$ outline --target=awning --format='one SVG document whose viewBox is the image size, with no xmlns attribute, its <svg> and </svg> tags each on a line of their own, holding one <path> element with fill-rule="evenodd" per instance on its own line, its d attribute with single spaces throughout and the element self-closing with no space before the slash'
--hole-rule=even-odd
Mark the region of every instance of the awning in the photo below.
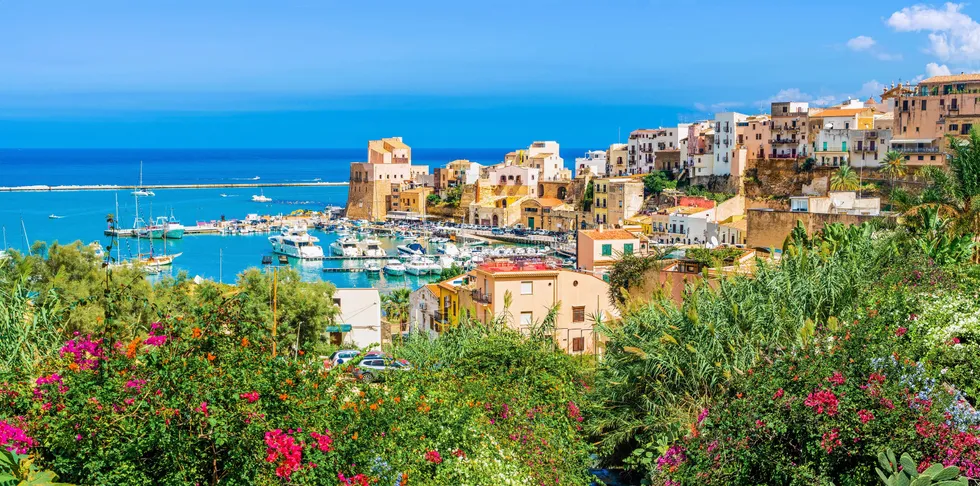
<svg viewBox="0 0 980 486">
<path fill-rule="evenodd" d="M 348 324 L 342 324 L 338 326 L 326 326 L 326 332 L 350 332 L 352 329 L 352 325 Z"/>
<path fill-rule="evenodd" d="M 891 143 L 895 144 L 896 143 L 902 144 L 913 143 L 921 143 L 925 144 L 929 143 L 933 143 L 935 139 L 891 139 Z"/>
</svg>

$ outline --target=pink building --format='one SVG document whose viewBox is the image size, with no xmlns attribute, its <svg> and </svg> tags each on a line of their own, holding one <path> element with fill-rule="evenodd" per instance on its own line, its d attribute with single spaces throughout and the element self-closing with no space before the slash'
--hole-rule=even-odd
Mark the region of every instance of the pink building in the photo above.
<svg viewBox="0 0 980 486">
<path fill-rule="evenodd" d="M 972 127 L 980 122 L 980 105 L 977 101 L 977 94 L 980 90 L 980 74 L 960 74 L 947 76 L 935 76 L 922 81 L 914 89 L 907 85 L 895 88 L 885 93 L 896 96 L 892 149 L 902 152 L 910 166 L 943 165 L 946 157 L 940 153 L 946 148 L 944 138 L 949 135 L 964 139 Z"/>
</svg>

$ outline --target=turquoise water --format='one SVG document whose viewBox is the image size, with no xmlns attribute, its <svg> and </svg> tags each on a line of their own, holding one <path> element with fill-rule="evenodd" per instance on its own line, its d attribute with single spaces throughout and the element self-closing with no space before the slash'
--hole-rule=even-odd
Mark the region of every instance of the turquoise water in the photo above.
<svg viewBox="0 0 980 486">
<path fill-rule="evenodd" d="M 87 243 L 97 241 L 107 247 L 111 238 L 104 236 L 106 214 L 115 213 L 116 196 L 120 200 L 118 217 L 122 226 L 130 228 L 135 217 L 135 198 L 127 191 L 85 191 L 73 192 L 0 193 L 0 221 L 5 232 L 7 246 L 20 251 L 28 249 L 23 229 L 31 241 L 39 241 L 67 243 L 77 240 Z M 155 215 L 172 213 L 186 225 L 194 225 L 198 221 L 218 220 L 223 216 L 227 219 L 244 219 L 248 213 L 269 214 L 287 214 L 298 209 L 322 210 L 327 205 L 344 205 L 347 195 L 347 186 L 332 187 L 264 188 L 263 193 L 274 200 L 269 203 L 253 203 L 249 198 L 258 191 L 253 189 L 219 189 L 157 190 L 155 196 L 139 198 L 140 212 L 145 220 Z M 198 276 L 216 281 L 233 282 L 237 273 L 251 267 L 260 267 L 262 255 L 272 255 L 267 233 L 248 235 L 188 235 L 179 240 L 159 241 L 139 240 L 142 252 L 162 253 L 183 253 L 160 277 L 186 271 L 191 277 Z M 434 277 L 370 277 L 365 273 L 326 273 L 321 270 L 324 266 L 357 266 L 364 263 L 337 261 L 311 262 L 291 261 L 290 265 L 297 269 L 305 279 L 329 280 L 339 287 L 416 288 Z M 119 247 L 124 259 L 138 252 L 136 238 L 120 238 Z M 330 243 L 337 239 L 336 234 L 313 231 L 327 253 Z M 382 238 L 382 245 L 393 253 L 399 241 Z M 58 214 L 63 219 L 49 219 L 49 214 Z"/>
</svg>

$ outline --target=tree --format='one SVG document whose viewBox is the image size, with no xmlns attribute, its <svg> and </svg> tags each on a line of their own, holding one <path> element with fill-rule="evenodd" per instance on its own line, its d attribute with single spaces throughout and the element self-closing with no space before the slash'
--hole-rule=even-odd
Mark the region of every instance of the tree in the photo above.
<svg viewBox="0 0 980 486">
<path fill-rule="evenodd" d="M 463 268 L 454 262 L 450 268 L 446 268 L 442 270 L 439 277 L 439 281 L 448 280 L 463 274 L 464 272 Z"/>
<path fill-rule="evenodd" d="M 459 206 L 460 200 L 462 196 L 462 192 L 463 188 L 462 185 L 457 185 L 446 189 L 445 194 L 444 202 L 447 206 L 455 208 Z"/>
<path fill-rule="evenodd" d="M 441 201 L 441 197 L 437 194 L 429 194 L 426 199 L 427 204 L 431 206 L 438 205 Z"/>
<path fill-rule="evenodd" d="M 894 189 L 894 179 L 901 177 L 905 177 L 907 173 L 907 165 L 902 153 L 892 150 L 885 154 L 885 163 L 881 169 L 882 173 L 889 177 L 891 188 Z"/>
<path fill-rule="evenodd" d="M 409 303 L 410 291 L 406 288 L 399 288 L 394 290 L 390 293 L 382 296 L 382 309 L 386 316 L 389 323 L 398 323 L 402 332 L 405 330 L 405 325 L 409 319 Z"/>
<path fill-rule="evenodd" d="M 591 209 L 594 198 L 594 186 L 593 181 L 590 180 L 587 185 L 585 190 L 583 196 L 581 203 L 583 211 L 590 211 Z"/>
<path fill-rule="evenodd" d="M 666 189 L 674 189 L 677 185 L 676 181 L 669 180 L 665 171 L 655 171 L 644 176 L 643 180 L 645 193 L 648 195 L 658 195 Z"/>
<path fill-rule="evenodd" d="M 849 165 L 842 165 L 830 178 L 830 191 L 853 191 L 858 189 L 860 182 L 858 176 Z"/>
</svg>

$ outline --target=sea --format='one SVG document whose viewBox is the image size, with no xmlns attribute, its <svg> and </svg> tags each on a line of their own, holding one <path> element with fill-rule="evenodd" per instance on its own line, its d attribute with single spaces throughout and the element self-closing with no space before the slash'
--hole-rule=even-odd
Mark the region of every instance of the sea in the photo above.
<svg viewBox="0 0 980 486">
<path fill-rule="evenodd" d="M 349 163 L 366 159 L 366 148 L 345 149 L 0 149 L 0 187 L 39 185 L 136 185 L 139 181 L 141 164 L 143 184 L 218 184 L 223 183 L 348 182 Z M 114 214 L 123 227 L 130 227 L 137 216 L 135 197 L 130 190 L 0 192 L 0 227 L 3 233 L 2 247 L 26 252 L 34 241 L 66 243 L 77 241 L 110 245 L 111 239 L 103 234 L 108 214 Z M 186 226 L 224 219 L 243 219 L 250 214 L 268 215 L 287 214 L 300 209 L 321 211 L 328 206 L 345 206 L 348 189 L 346 185 L 314 187 L 290 187 L 154 190 L 156 196 L 139 198 L 139 216 L 146 220 L 171 213 Z M 121 238 L 117 247 L 123 259 L 139 253 L 181 254 L 164 273 L 150 277 L 151 281 L 185 272 L 188 276 L 233 283 L 239 273 L 251 267 L 262 267 L 262 256 L 272 255 L 267 233 L 250 235 L 189 235 L 179 240 L 151 241 Z M 342 288 L 415 289 L 436 277 L 404 277 L 372 276 L 363 272 L 324 272 L 322 268 L 363 264 L 347 261 L 301 262 L 290 262 L 305 280 L 327 280 Z M 473 149 L 412 148 L 413 165 L 428 165 L 431 170 L 459 158 L 486 164 L 498 163 L 510 149 L 477 148 Z M 588 149 L 561 149 L 567 167 Z M 326 251 L 336 234 L 314 231 Z M 383 246 L 393 254 L 400 240 L 381 238 Z M 252 195 L 261 193 L 273 200 L 268 203 L 251 202 Z"/>
</svg>

